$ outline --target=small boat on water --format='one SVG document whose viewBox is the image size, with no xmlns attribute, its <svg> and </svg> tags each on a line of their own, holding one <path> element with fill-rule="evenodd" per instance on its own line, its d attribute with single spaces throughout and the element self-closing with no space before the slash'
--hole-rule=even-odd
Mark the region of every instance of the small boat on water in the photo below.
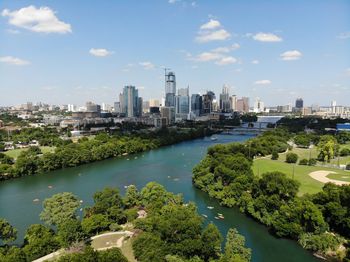
<svg viewBox="0 0 350 262">
<path fill-rule="evenodd" d="M 219 219 L 224 219 L 224 216 L 219 216 L 218 215 Z"/>
<path fill-rule="evenodd" d="M 220 217 L 215 217 L 217 216 L 213 217 L 218 220 L 219 218 Z"/>
<path fill-rule="evenodd" d="M 206 207 L 209 209 L 214 209 L 214 207 L 210 206 Z"/>
<path fill-rule="evenodd" d="M 206 214 L 202 214 L 203 217 L 207 218 L 208 216 Z"/>
<path fill-rule="evenodd" d="M 216 213 L 219 215 L 217 216 L 222 216 L 224 215 L 220 213 Z"/>
<path fill-rule="evenodd" d="M 34 201 L 32 202 L 37 202 L 41 201 L 37 198 L 32 200 Z"/>
<path fill-rule="evenodd" d="M 54 187 L 51 185 L 49 185 L 48 188 L 51 189 Z"/>
<path fill-rule="evenodd" d="M 216 141 L 218 138 L 214 136 L 210 138 L 212 141 Z"/>
</svg>

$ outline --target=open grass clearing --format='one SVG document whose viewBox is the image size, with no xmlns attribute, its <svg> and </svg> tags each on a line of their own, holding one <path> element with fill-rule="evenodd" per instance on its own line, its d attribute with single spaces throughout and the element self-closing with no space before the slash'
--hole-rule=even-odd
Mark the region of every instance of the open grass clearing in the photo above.
<svg viewBox="0 0 350 262">
<path fill-rule="evenodd" d="M 253 166 L 253 170 L 255 174 L 261 176 L 263 173 L 277 171 L 284 173 L 289 177 L 295 179 L 300 182 L 299 196 L 307 193 L 313 194 L 319 192 L 322 188 L 324 184 L 310 177 L 309 173 L 322 170 L 335 172 L 336 174 L 331 175 L 339 175 L 338 179 L 340 180 L 347 181 L 340 178 L 343 176 L 348 176 L 349 172 L 337 169 L 324 167 L 314 166 L 307 166 L 291 164 L 286 163 L 280 160 L 272 160 L 267 158 L 255 159 Z"/>
<path fill-rule="evenodd" d="M 24 151 L 28 150 L 28 148 L 23 148 L 19 149 L 15 149 L 4 152 L 7 155 L 15 159 Z M 42 152 L 42 153 L 53 152 L 54 152 L 55 148 L 56 147 L 44 146 L 40 146 L 40 148 Z"/>
<path fill-rule="evenodd" d="M 331 174 L 327 175 L 328 178 L 342 181 L 350 182 L 350 171 L 348 171 L 347 174 L 341 174 L 337 173 L 335 174 Z"/>
</svg>

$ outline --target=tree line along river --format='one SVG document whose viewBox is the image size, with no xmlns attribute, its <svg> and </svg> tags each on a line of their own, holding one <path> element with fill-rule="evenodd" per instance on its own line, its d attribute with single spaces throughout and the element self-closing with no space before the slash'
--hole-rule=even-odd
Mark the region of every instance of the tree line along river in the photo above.
<svg viewBox="0 0 350 262">
<path fill-rule="evenodd" d="M 20 244 L 23 238 L 25 230 L 30 224 L 40 223 L 39 214 L 42 209 L 42 200 L 59 192 L 72 192 L 82 200 L 82 207 L 92 204 L 92 197 L 93 193 L 107 186 L 119 188 L 122 194 L 125 190 L 125 186 L 133 184 L 140 188 L 150 181 L 155 181 L 165 186 L 167 190 L 176 193 L 182 193 L 186 201 L 194 201 L 198 207 L 198 212 L 207 216 L 206 223 L 211 221 L 217 225 L 224 237 L 231 226 L 238 229 L 239 233 L 245 236 L 247 246 L 252 249 L 252 261 L 266 261 L 273 262 L 282 261 L 286 262 L 293 261 L 319 261 L 312 254 L 303 249 L 294 241 L 276 238 L 268 233 L 266 228 L 241 213 L 238 209 L 221 207 L 215 199 L 211 199 L 207 194 L 196 189 L 192 184 L 192 169 L 204 156 L 208 147 L 215 143 L 226 143 L 236 141 L 244 141 L 250 136 L 217 135 L 218 139 L 214 142 L 209 138 L 198 139 L 189 141 L 139 154 L 110 159 L 72 168 L 54 171 L 46 174 L 24 177 L 17 179 L 0 182 L 0 217 L 6 219 L 19 230 L 17 243 Z M 216 220 L 217 213 L 222 213 L 226 219 Z M 208 205 L 215 208 L 207 209 Z"/>
</svg>

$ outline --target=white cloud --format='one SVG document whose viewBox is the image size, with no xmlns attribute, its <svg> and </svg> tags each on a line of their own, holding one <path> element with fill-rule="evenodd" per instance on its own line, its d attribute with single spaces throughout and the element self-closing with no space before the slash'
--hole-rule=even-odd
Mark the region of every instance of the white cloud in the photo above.
<svg viewBox="0 0 350 262">
<path fill-rule="evenodd" d="M 289 50 L 291 51 L 287 51 L 281 54 L 280 56 L 282 60 L 287 61 L 298 60 L 302 57 L 302 53 L 300 51 L 296 50 Z"/>
<path fill-rule="evenodd" d="M 197 42 L 202 43 L 213 41 L 221 41 L 230 38 L 231 34 L 224 29 L 219 29 L 221 30 L 213 31 L 208 31 L 200 32 L 196 39 Z"/>
<path fill-rule="evenodd" d="M 146 62 L 140 62 L 139 65 L 141 66 L 146 70 L 154 69 L 155 67 L 155 65 L 148 61 L 144 61 Z"/>
<path fill-rule="evenodd" d="M 3 56 L 5 57 L 0 57 L 0 62 L 1 62 L 13 65 L 21 66 L 30 64 L 30 62 L 22 59 L 10 56 Z"/>
<path fill-rule="evenodd" d="M 254 60 L 250 63 L 255 64 L 259 64 L 260 63 L 259 60 Z"/>
<path fill-rule="evenodd" d="M 270 85 L 272 82 L 269 80 L 258 80 L 253 83 L 256 85 Z"/>
<path fill-rule="evenodd" d="M 212 50 L 212 52 L 221 53 L 228 53 L 228 52 L 236 50 L 240 48 L 240 45 L 238 43 L 234 43 L 233 45 L 226 47 L 219 47 Z"/>
<path fill-rule="evenodd" d="M 221 26 L 222 28 L 221 23 L 217 20 L 211 18 L 208 22 L 200 26 L 200 28 L 195 40 L 200 43 L 204 43 L 212 41 L 221 41 L 230 38 L 231 34 L 223 28 L 219 29 Z"/>
<path fill-rule="evenodd" d="M 220 22 L 218 20 L 210 19 L 209 22 L 208 22 L 204 24 L 199 28 L 202 30 L 209 30 L 217 28 L 221 26 Z"/>
<path fill-rule="evenodd" d="M 264 42 L 281 42 L 283 39 L 280 37 L 274 34 L 270 33 L 265 33 L 262 32 L 255 34 L 253 37 L 254 40 Z"/>
<path fill-rule="evenodd" d="M 181 0 L 168 0 L 168 3 L 173 4 Z"/>
<path fill-rule="evenodd" d="M 89 51 L 90 54 L 97 57 L 105 57 L 112 54 L 113 52 L 106 50 L 108 49 L 98 48 L 91 48 Z"/>
<path fill-rule="evenodd" d="M 350 31 L 346 32 L 343 32 L 338 35 L 337 38 L 342 39 L 346 39 L 350 38 Z"/>
<path fill-rule="evenodd" d="M 198 55 L 193 59 L 192 60 L 200 62 L 204 62 L 213 61 L 220 59 L 224 56 L 223 55 L 218 53 L 212 52 L 204 52 Z"/>
<path fill-rule="evenodd" d="M 54 11 L 48 7 L 43 7 L 37 8 L 31 5 L 11 12 L 11 11 L 5 8 L 2 12 L 2 16 L 9 17 L 8 23 L 12 25 L 32 31 L 36 32 L 45 33 L 72 33 L 71 25 L 59 20 L 56 16 Z"/>
<path fill-rule="evenodd" d="M 237 59 L 231 56 L 226 56 L 228 57 L 224 57 L 219 60 L 215 62 L 215 64 L 220 65 L 226 65 L 233 64 L 237 62 Z"/>
</svg>

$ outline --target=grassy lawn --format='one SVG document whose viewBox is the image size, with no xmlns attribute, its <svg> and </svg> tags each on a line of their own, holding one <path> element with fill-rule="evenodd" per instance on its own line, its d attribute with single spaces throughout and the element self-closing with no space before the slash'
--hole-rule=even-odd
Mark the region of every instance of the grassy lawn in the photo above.
<svg viewBox="0 0 350 262">
<path fill-rule="evenodd" d="M 293 148 L 293 149 L 288 151 L 288 152 L 292 152 L 298 154 L 299 158 L 299 160 L 304 159 L 309 159 L 311 153 L 311 158 L 317 158 L 318 152 L 316 147 L 314 147 L 310 149 L 300 148 Z M 279 155 L 279 160 L 284 161 L 285 161 L 286 155 L 286 153 L 282 153 L 280 154 Z"/>
<path fill-rule="evenodd" d="M 338 180 L 347 181 L 341 177 L 344 176 L 349 176 L 349 172 L 344 171 L 330 168 L 314 166 L 306 166 L 296 165 L 290 164 L 283 162 L 282 157 L 278 160 L 273 160 L 266 158 L 257 159 L 254 161 L 253 170 L 255 174 L 260 175 L 266 172 L 279 171 L 285 173 L 288 177 L 293 178 L 293 165 L 294 167 L 294 178 L 300 182 L 300 186 L 299 195 L 302 195 L 306 193 L 310 193 L 311 194 L 319 192 L 322 188 L 324 184 L 310 177 L 308 174 L 314 171 L 322 170 L 326 170 L 336 172 L 338 176 Z"/>
<path fill-rule="evenodd" d="M 123 234 L 119 234 L 117 235 L 111 235 L 103 236 L 96 238 L 92 240 L 91 245 L 94 249 L 106 248 L 107 247 L 116 246 L 117 244 L 118 239 L 119 239 L 124 236 Z"/>
<path fill-rule="evenodd" d="M 350 182 L 350 172 L 347 172 L 347 174 L 342 174 L 344 173 L 338 174 L 339 173 L 335 174 L 329 174 L 327 177 L 331 179 L 333 179 L 345 181 Z"/>
<path fill-rule="evenodd" d="M 124 241 L 122 247 L 120 248 L 123 254 L 128 260 L 128 261 L 132 262 L 136 262 L 137 260 L 135 259 L 132 247 L 132 242 L 133 242 L 132 238 L 128 238 L 128 239 Z"/>
<path fill-rule="evenodd" d="M 20 154 L 22 152 L 28 150 L 28 148 L 21 148 L 23 149 L 18 149 L 10 150 L 5 152 L 3 152 L 7 155 L 16 159 Z M 45 146 L 41 146 L 40 149 L 41 149 L 43 153 L 49 152 L 53 152 L 55 149 L 55 147 Z"/>
</svg>

